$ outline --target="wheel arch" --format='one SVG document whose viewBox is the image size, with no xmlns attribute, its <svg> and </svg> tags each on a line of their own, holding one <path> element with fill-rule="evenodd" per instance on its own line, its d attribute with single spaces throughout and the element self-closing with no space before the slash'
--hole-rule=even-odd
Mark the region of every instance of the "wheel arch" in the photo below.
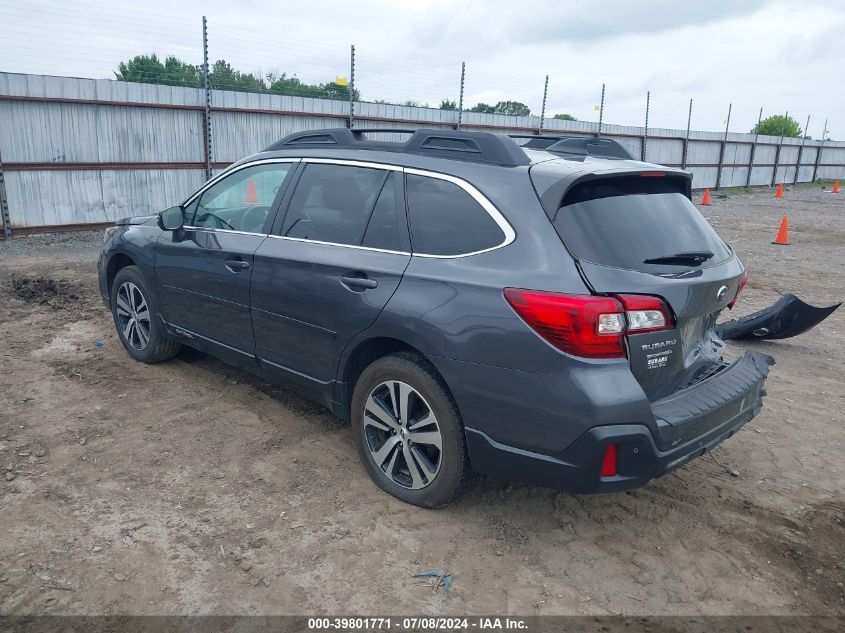
<svg viewBox="0 0 845 633">
<path fill-rule="evenodd" d="M 128 266 L 137 266 L 137 263 L 131 256 L 121 251 L 116 252 L 109 258 L 106 269 L 106 288 L 110 297 L 115 277 L 120 270 Z"/>
<path fill-rule="evenodd" d="M 425 361 L 443 382 L 451 394 L 451 389 L 443 376 L 423 352 L 405 341 L 389 336 L 374 336 L 352 344 L 341 359 L 336 384 L 335 402 L 333 404 L 334 413 L 346 421 L 350 420 L 350 408 L 353 392 L 357 381 L 364 369 L 378 359 L 388 355 L 403 352 L 409 352 L 417 355 Z"/>
</svg>

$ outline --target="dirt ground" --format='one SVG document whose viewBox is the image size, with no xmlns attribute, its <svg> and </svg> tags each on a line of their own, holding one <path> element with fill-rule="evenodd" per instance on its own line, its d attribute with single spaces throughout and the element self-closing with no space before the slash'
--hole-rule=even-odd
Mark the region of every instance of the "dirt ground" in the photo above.
<svg viewBox="0 0 845 633">
<path fill-rule="evenodd" d="M 392 499 L 371 484 L 357 459 L 348 428 L 318 406 L 200 354 L 185 352 L 175 360 L 151 367 L 132 361 L 122 348 L 96 290 L 95 260 L 101 236 L 88 233 L 19 238 L 0 246 L 0 614 L 408 614 L 845 614 L 845 341 L 845 308 L 808 334 L 790 340 L 750 345 L 776 357 L 763 412 L 732 440 L 669 475 L 633 492 L 587 497 L 481 477 L 458 503 L 437 511 L 421 510 Z M 774 303 L 778 291 L 793 291 L 817 306 L 845 299 L 845 195 L 808 187 L 787 191 L 784 201 L 775 201 L 771 191 L 716 196 L 704 213 L 750 267 L 750 282 L 735 311 L 741 315 Z M 430 569 L 449 570 L 455 578 L 448 596 L 411 574 Z M 792 246 L 770 245 L 781 216 L 789 214 Z"/>
</svg>

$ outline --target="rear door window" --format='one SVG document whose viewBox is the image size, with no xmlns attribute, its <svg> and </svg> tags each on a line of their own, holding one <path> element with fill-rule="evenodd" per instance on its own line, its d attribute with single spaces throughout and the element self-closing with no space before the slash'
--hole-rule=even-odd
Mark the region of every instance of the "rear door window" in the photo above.
<svg viewBox="0 0 845 633">
<path fill-rule="evenodd" d="M 405 252 L 409 251 L 407 224 L 404 213 L 400 212 L 400 207 L 397 203 L 397 178 L 401 178 L 401 173 L 395 172 L 389 175 L 383 186 L 370 216 L 361 246 L 372 248 Z"/>
<path fill-rule="evenodd" d="M 493 248 L 505 242 L 505 234 L 485 209 L 463 188 L 451 182 L 437 178 L 410 174 L 406 175 L 407 201 L 413 247 L 415 254 L 450 256 L 468 254 Z"/>
<path fill-rule="evenodd" d="M 576 185 L 567 192 L 553 220 L 554 227 L 575 257 L 597 264 L 646 272 L 669 272 L 675 269 L 689 269 L 690 264 L 666 258 L 681 254 L 704 253 L 704 258 L 699 265 L 705 267 L 721 263 L 730 258 L 731 251 L 672 179 L 660 177 L 646 178 L 637 175 L 587 181 Z M 646 263 L 663 257 L 665 263 Z"/>
<path fill-rule="evenodd" d="M 384 170 L 332 164 L 307 164 L 304 169 L 290 203 L 281 232 L 282 236 L 347 245 L 361 245 L 366 230 L 380 193 L 390 172 Z"/>
</svg>

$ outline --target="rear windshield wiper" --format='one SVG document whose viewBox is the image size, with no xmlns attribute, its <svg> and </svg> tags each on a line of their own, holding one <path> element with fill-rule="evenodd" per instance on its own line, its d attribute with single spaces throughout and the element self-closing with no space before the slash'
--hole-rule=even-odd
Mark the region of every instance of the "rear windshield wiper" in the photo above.
<svg viewBox="0 0 845 633">
<path fill-rule="evenodd" d="M 707 251 L 697 251 L 693 252 L 686 252 L 646 259 L 642 262 L 648 264 L 685 265 L 698 266 L 714 256 L 714 253 Z"/>
</svg>

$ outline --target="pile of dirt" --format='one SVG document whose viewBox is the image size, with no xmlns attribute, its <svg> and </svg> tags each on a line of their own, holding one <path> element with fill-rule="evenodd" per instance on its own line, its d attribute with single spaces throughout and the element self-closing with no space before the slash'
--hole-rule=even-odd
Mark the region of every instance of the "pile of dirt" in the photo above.
<svg viewBox="0 0 845 633">
<path fill-rule="evenodd" d="M 56 310 L 71 309 L 78 310 L 91 305 L 90 290 L 81 284 L 66 280 L 59 280 L 42 276 L 28 276 L 18 273 L 11 273 L 8 278 L 7 287 L 10 294 L 16 298 L 29 303 L 43 305 Z"/>
</svg>

